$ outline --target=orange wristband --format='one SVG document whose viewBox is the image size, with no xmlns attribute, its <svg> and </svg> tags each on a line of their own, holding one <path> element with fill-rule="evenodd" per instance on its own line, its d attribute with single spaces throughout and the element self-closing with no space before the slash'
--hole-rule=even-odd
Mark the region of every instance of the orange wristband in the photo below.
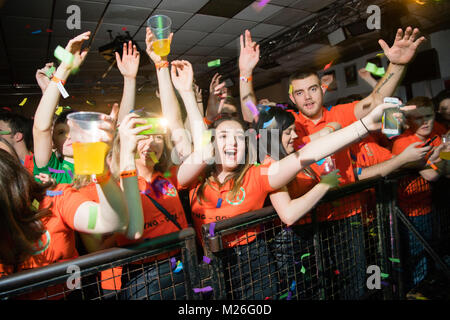
<svg viewBox="0 0 450 320">
<path fill-rule="evenodd" d="M 66 81 L 58 78 L 55 76 L 53 76 L 51 80 L 56 83 L 57 83 L 61 82 L 64 86 L 66 83 Z"/>
<path fill-rule="evenodd" d="M 168 68 L 169 64 L 169 62 L 167 61 L 163 61 L 159 62 L 155 64 L 156 68 L 158 71 L 162 68 Z"/>
<path fill-rule="evenodd" d="M 248 83 L 248 82 L 252 81 L 252 76 L 248 77 L 249 78 L 242 76 L 240 76 L 240 80 Z"/>
<path fill-rule="evenodd" d="M 135 170 L 130 170 L 126 171 L 122 171 L 120 174 L 120 178 L 127 178 L 137 176 L 137 171 Z"/>
<path fill-rule="evenodd" d="M 209 126 L 210 125 L 214 122 L 209 120 L 206 118 L 208 117 L 204 117 L 203 119 L 205 124 Z"/>
<path fill-rule="evenodd" d="M 102 175 L 92 175 L 92 180 L 93 178 L 94 183 L 101 184 L 106 183 L 111 177 L 111 173 L 109 170 L 106 174 Z"/>
</svg>

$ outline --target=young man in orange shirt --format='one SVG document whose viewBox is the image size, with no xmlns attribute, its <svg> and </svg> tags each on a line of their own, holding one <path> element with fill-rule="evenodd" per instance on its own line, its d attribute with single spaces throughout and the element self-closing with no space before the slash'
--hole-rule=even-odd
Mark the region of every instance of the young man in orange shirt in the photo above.
<svg viewBox="0 0 450 320">
<path fill-rule="evenodd" d="M 338 122 L 342 128 L 365 116 L 386 97 L 390 96 L 394 93 L 406 70 L 406 66 L 414 57 L 419 46 L 425 39 L 424 37 L 417 38 L 420 30 L 408 27 L 405 31 L 398 29 L 393 47 L 389 47 L 383 39 L 378 41 L 390 63 L 385 75 L 375 87 L 370 95 L 363 100 L 326 109 L 323 105 L 323 92 L 320 79 L 315 72 L 301 72 L 293 74 L 289 79 L 290 89 L 289 97 L 300 112 L 293 113 L 296 119 L 296 130 L 299 137 L 296 142 L 297 146 L 310 142 L 305 137 L 313 134 L 326 127 L 329 122 Z M 358 266 L 340 273 L 342 279 L 347 278 L 348 282 L 341 291 L 339 298 L 350 299 L 356 299 L 364 295 L 365 279 L 363 238 L 362 228 L 356 228 L 350 223 L 358 221 L 356 214 L 360 212 L 361 203 L 357 195 L 353 195 L 345 199 L 345 206 L 331 207 L 318 213 L 318 221 L 334 221 L 337 227 L 343 231 L 336 235 L 334 231 L 325 237 L 332 243 L 339 242 L 340 248 L 335 244 L 331 246 L 336 248 L 335 258 L 331 257 L 333 253 L 329 252 L 330 266 L 325 267 L 331 278 L 340 267 L 344 267 L 347 255 L 353 257 Z M 254 116 L 250 108 L 245 107 L 247 102 L 255 104 L 257 100 L 253 91 L 252 72 L 259 60 L 259 45 L 252 41 L 250 33 L 247 29 L 244 38 L 241 34 L 241 51 L 239 59 L 240 77 L 240 93 L 243 116 L 246 121 L 252 122 Z M 342 185 L 352 183 L 356 181 L 352 165 L 349 147 L 335 154 L 336 168 L 340 170 Z M 330 225 L 330 230 L 336 230 L 334 226 Z M 336 298 L 335 292 L 329 294 Z M 342 237 L 336 241 L 335 236 Z M 338 279 L 339 284 L 344 282 Z M 342 264 L 338 260 L 344 261 Z"/>
<path fill-rule="evenodd" d="M 409 176 L 404 178 L 399 181 L 397 199 L 399 207 L 426 240 L 430 241 L 432 237 L 432 218 L 431 211 L 432 203 L 430 182 L 437 181 L 441 174 L 445 173 L 445 167 L 446 161 L 439 158 L 439 153 L 443 146 L 441 138 L 434 127 L 434 123 L 435 115 L 432 102 L 429 98 L 423 97 L 416 97 L 407 102 L 417 106 L 416 110 L 407 113 L 407 123 L 410 127 L 404 133 L 395 139 L 392 152 L 395 155 L 400 153 L 412 144 L 417 143 L 425 144 L 431 138 L 435 138 L 429 145 L 434 148 L 429 152 L 424 160 L 416 162 L 413 166 L 419 170 L 419 176 Z M 422 245 L 408 229 L 402 223 L 400 227 L 401 251 L 403 255 L 402 260 L 408 262 L 404 271 L 404 276 L 406 279 L 406 288 L 410 289 L 424 279 L 429 269 L 427 258 Z"/>
</svg>

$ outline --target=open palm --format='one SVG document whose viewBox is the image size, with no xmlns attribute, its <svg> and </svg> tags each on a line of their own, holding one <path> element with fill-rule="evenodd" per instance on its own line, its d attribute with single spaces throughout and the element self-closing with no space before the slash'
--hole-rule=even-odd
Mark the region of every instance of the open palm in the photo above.
<svg viewBox="0 0 450 320">
<path fill-rule="evenodd" d="M 85 41 L 89 39 L 91 33 L 92 32 L 88 31 L 82 34 L 81 34 L 74 38 L 69 41 L 65 49 L 69 52 L 73 54 L 74 58 L 74 59 L 71 66 L 66 66 L 69 68 L 73 70 L 79 68 L 80 66 L 83 62 L 86 57 L 88 50 L 86 49 L 82 51 L 81 49 L 84 42 Z M 64 62 L 61 63 L 64 64 Z"/>
<path fill-rule="evenodd" d="M 426 39 L 422 36 L 416 40 L 417 37 L 420 31 L 416 27 L 413 32 L 412 27 L 407 27 L 404 33 L 402 29 L 398 29 L 395 39 L 394 44 L 390 48 L 384 40 L 380 39 L 379 43 L 383 50 L 386 56 L 390 61 L 391 63 L 398 64 L 402 65 L 407 64 L 412 60 L 416 53 L 418 48 Z"/>
<path fill-rule="evenodd" d="M 138 72 L 140 56 L 138 51 L 135 45 L 131 45 L 133 44 L 129 40 L 128 45 L 124 42 L 123 49 L 122 59 L 117 51 L 115 54 L 118 67 L 121 73 L 124 77 L 135 78 Z"/>
<path fill-rule="evenodd" d="M 240 37 L 240 47 L 239 66 L 240 70 L 247 70 L 252 71 L 258 63 L 259 59 L 260 52 L 259 47 L 256 42 L 252 41 L 251 35 L 249 30 L 245 30 L 245 42 L 242 34 Z"/>
</svg>

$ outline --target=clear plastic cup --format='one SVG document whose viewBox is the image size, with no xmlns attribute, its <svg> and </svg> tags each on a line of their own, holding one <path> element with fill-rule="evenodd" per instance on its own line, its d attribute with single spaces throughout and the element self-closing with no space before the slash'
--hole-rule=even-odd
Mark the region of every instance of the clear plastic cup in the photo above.
<svg viewBox="0 0 450 320">
<path fill-rule="evenodd" d="M 336 167 L 334 158 L 331 156 L 329 156 L 325 158 L 324 157 L 323 170 L 324 168 L 323 173 L 324 175 L 328 174 L 337 169 L 336 168 Z"/>
<path fill-rule="evenodd" d="M 450 160 L 450 134 L 446 135 L 443 135 L 442 138 L 443 147 L 440 152 L 440 156 L 439 157 L 444 160 Z"/>
<path fill-rule="evenodd" d="M 171 23 L 172 23 L 170 18 L 164 15 L 156 15 L 149 18 L 147 22 L 148 28 L 149 26 L 151 30 L 155 39 L 152 45 L 154 52 L 158 55 L 162 57 L 169 55 L 170 51 L 170 43 L 169 38 L 171 31 Z"/>
<path fill-rule="evenodd" d="M 161 134 L 166 134 L 167 132 L 167 120 L 153 113 L 141 110 L 133 112 L 135 113 L 141 117 L 142 119 L 146 120 L 146 124 L 136 124 L 136 128 L 137 127 L 148 125 L 152 125 L 152 128 L 143 131 L 138 134 L 142 135 Z"/>
<path fill-rule="evenodd" d="M 68 115 L 70 131 L 70 137 L 72 141 L 75 174 L 82 175 L 100 174 L 104 172 L 105 157 L 109 149 L 109 145 L 101 141 L 105 134 L 103 130 L 99 129 L 100 124 L 103 122 L 102 117 L 106 114 L 95 112 L 76 112 Z"/>
</svg>

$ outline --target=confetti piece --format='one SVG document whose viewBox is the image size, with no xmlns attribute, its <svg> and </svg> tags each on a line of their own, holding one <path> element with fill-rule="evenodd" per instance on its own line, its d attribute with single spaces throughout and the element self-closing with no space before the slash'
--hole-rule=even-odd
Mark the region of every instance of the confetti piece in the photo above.
<svg viewBox="0 0 450 320">
<path fill-rule="evenodd" d="M 95 229 L 96 224 L 97 220 L 98 212 L 97 206 L 90 206 L 89 209 L 89 213 L 88 224 L 87 228 L 92 230 Z"/>
<path fill-rule="evenodd" d="M 172 272 L 176 273 L 178 273 L 183 269 L 183 265 L 181 261 L 179 261 L 178 260 L 177 265 L 176 269 Z"/>
<path fill-rule="evenodd" d="M 371 73 L 375 73 L 376 72 L 378 68 L 375 64 L 368 62 L 365 68 L 366 70 L 367 71 Z"/>
<path fill-rule="evenodd" d="M 73 178 L 73 174 L 71 170 L 69 169 L 68 168 L 67 172 L 71 178 L 72 180 Z"/>
<path fill-rule="evenodd" d="M 292 85 L 289 85 L 289 94 L 292 94 L 293 93 L 293 89 Z"/>
<path fill-rule="evenodd" d="M 53 65 L 51 68 L 46 71 L 46 75 L 49 79 L 55 71 L 56 69 Z"/>
<path fill-rule="evenodd" d="M 362 168 L 356 168 L 358 169 L 357 174 L 360 175 L 362 171 Z"/>
<path fill-rule="evenodd" d="M 175 258 L 172 258 L 170 259 L 171 265 L 172 270 L 175 266 L 176 268 L 176 259 Z"/>
<path fill-rule="evenodd" d="M 62 113 L 63 109 L 63 107 L 59 106 L 58 106 L 55 112 L 56 115 L 60 115 Z"/>
<path fill-rule="evenodd" d="M 47 33 L 51 33 L 54 31 L 51 29 L 47 29 L 46 31 Z"/>
<path fill-rule="evenodd" d="M 305 274 L 306 270 L 304 266 L 303 265 L 300 271 L 301 273 Z"/>
<path fill-rule="evenodd" d="M 211 261 L 211 259 L 206 256 L 203 256 L 203 262 L 207 263 L 208 265 Z"/>
<path fill-rule="evenodd" d="M 96 105 L 95 104 L 87 100 L 86 99 L 86 103 L 92 106 Z"/>
<path fill-rule="evenodd" d="M 390 258 L 392 257 L 388 258 L 391 262 L 398 263 L 400 263 L 400 259 L 396 258 Z"/>
<path fill-rule="evenodd" d="M 211 130 L 207 130 L 203 132 L 202 141 L 202 146 L 204 146 L 211 142 L 212 132 Z"/>
<path fill-rule="evenodd" d="M 69 95 L 61 81 L 60 80 L 57 84 L 57 88 L 58 88 L 63 98 L 66 99 Z"/>
<path fill-rule="evenodd" d="M 11 131 L 0 131 L 0 135 L 6 135 L 11 134 Z"/>
<path fill-rule="evenodd" d="M 340 274 L 339 270 L 335 270 L 334 273 L 335 275 L 339 275 Z"/>
<path fill-rule="evenodd" d="M 35 30 L 37 31 L 33 31 L 32 34 L 38 34 L 42 32 L 42 30 Z"/>
<path fill-rule="evenodd" d="M 214 290 L 210 287 L 212 286 L 206 286 L 208 287 L 200 288 L 195 288 L 192 290 L 196 293 L 207 292 L 213 291 Z"/>
<path fill-rule="evenodd" d="M 268 300 L 272 298 L 270 297 L 265 297 L 265 299 L 263 300 Z"/>
<path fill-rule="evenodd" d="M 326 70 L 331 67 L 331 66 L 333 62 L 332 60 L 331 62 L 326 65 L 323 70 L 325 71 Z"/>
<path fill-rule="evenodd" d="M 26 99 L 25 97 L 19 105 L 20 106 L 24 106 L 24 105 L 27 101 L 27 97 Z"/>
<path fill-rule="evenodd" d="M 159 161 L 156 156 L 154 152 L 150 152 L 150 156 L 152 161 L 153 161 L 156 165 Z"/>
<path fill-rule="evenodd" d="M 416 3 L 420 5 L 422 5 L 426 4 L 426 2 L 418 1 L 420 0 L 415 0 Z"/>
<path fill-rule="evenodd" d="M 381 77 L 385 75 L 385 70 L 382 66 L 382 68 L 378 68 L 376 72 L 374 74 Z"/>
<path fill-rule="evenodd" d="M 380 276 L 383 278 L 388 278 L 389 276 L 389 274 L 381 273 L 380 272 Z"/>
<path fill-rule="evenodd" d="M 167 178 L 171 177 L 171 172 L 170 171 L 166 171 L 164 174 L 164 177 Z"/>
<path fill-rule="evenodd" d="M 255 117 L 259 115 L 259 111 L 258 110 L 252 101 L 248 101 L 247 100 L 246 105 L 250 110 Z"/>
<path fill-rule="evenodd" d="M 212 237 L 215 235 L 214 232 L 215 227 L 216 223 L 215 224 L 214 222 L 210 224 L 209 231 L 209 235 Z"/>
<path fill-rule="evenodd" d="M 223 200 L 222 198 L 219 198 L 217 204 L 216 203 L 216 208 L 220 208 Z"/>
<path fill-rule="evenodd" d="M 209 67 L 213 67 L 220 66 L 220 59 L 216 59 L 216 60 L 211 61 L 207 63 L 208 68 Z"/>
<path fill-rule="evenodd" d="M 46 191 L 46 195 L 52 197 L 60 195 L 64 194 L 63 193 L 63 191 L 62 190 L 58 191 L 54 191 L 48 190 Z"/>
<path fill-rule="evenodd" d="M 2 107 L 2 109 L 12 112 L 11 108 L 7 107 Z"/>
<path fill-rule="evenodd" d="M 375 56 L 378 57 L 382 57 L 386 54 L 382 53 L 379 53 Z"/>
<path fill-rule="evenodd" d="M 294 291 L 296 287 L 296 282 L 297 281 L 293 280 L 290 288 L 291 291 Z"/>
<path fill-rule="evenodd" d="M 416 299 L 417 300 L 430 300 L 428 298 L 424 297 L 417 296 Z"/>
<path fill-rule="evenodd" d="M 291 300 L 292 296 L 292 292 L 290 291 L 289 290 L 288 295 L 286 300 Z"/>
<path fill-rule="evenodd" d="M 126 27 L 122 27 L 122 31 L 126 31 L 128 29 Z"/>
<path fill-rule="evenodd" d="M 60 46 L 58 46 L 55 50 L 54 52 L 54 56 L 59 60 L 62 62 L 66 63 L 68 65 L 72 65 L 74 59 L 74 55 Z"/>
<path fill-rule="evenodd" d="M 307 254 L 303 254 L 301 257 L 301 259 L 302 261 L 304 257 L 305 258 L 311 255 L 309 254 L 311 253 L 305 253 Z"/>
<path fill-rule="evenodd" d="M 325 162 L 325 158 L 323 159 L 322 159 L 316 162 L 317 165 L 320 166 Z"/>
<path fill-rule="evenodd" d="M 258 6 L 262 8 L 263 7 L 269 2 L 271 1 L 269 0 L 261 0 L 258 4 Z"/>
<path fill-rule="evenodd" d="M 275 118 L 273 117 L 272 119 L 264 123 L 263 126 L 264 129 L 270 126 L 274 120 Z"/>
<path fill-rule="evenodd" d="M 58 170 L 50 167 L 48 168 L 49 172 L 54 173 L 67 173 L 63 170 Z"/>
<path fill-rule="evenodd" d="M 288 292 L 286 293 L 281 296 L 280 295 L 280 300 L 286 298 L 287 298 L 288 294 Z"/>
<path fill-rule="evenodd" d="M 35 199 L 34 199 L 31 205 L 31 208 L 36 211 L 40 209 L 39 208 L 40 203 Z"/>
<path fill-rule="evenodd" d="M 362 154 L 363 161 L 366 161 L 365 158 L 364 154 Z"/>
<path fill-rule="evenodd" d="M 260 166 L 260 163 L 255 162 L 253 165 L 257 167 Z"/>
</svg>

